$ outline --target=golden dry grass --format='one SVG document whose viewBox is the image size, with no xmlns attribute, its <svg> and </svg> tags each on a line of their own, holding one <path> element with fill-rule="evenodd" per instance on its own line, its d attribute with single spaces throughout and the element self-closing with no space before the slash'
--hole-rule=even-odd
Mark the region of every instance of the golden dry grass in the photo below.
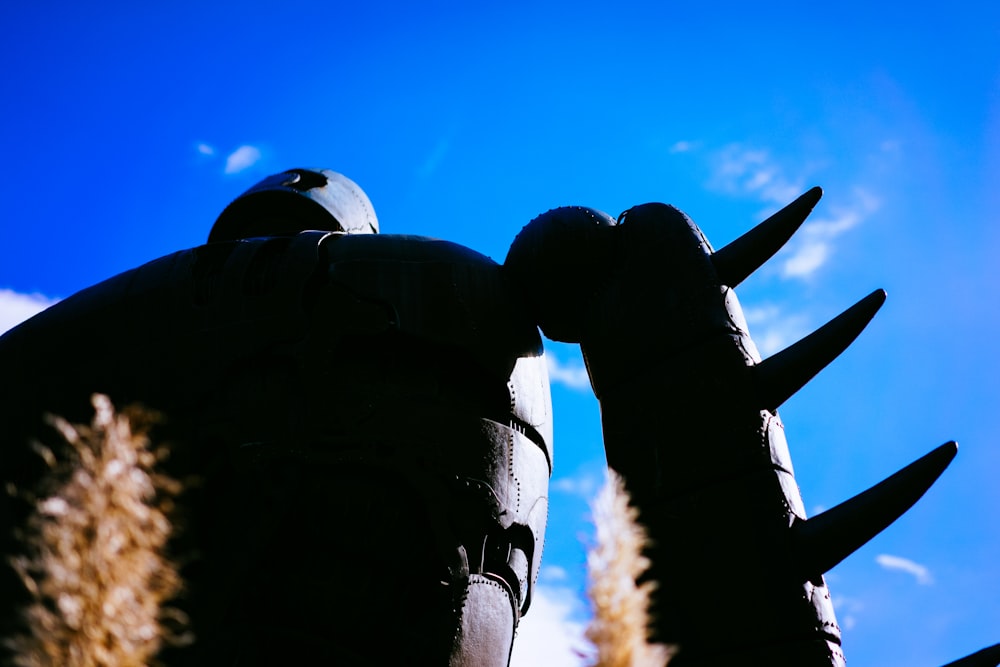
<svg viewBox="0 0 1000 667">
<path fill-rule="evenodd" d="M 180 591 L 181 581 L 175 566 L 164 554 L 171 532 L 172 499 L 181 491 L 179 483 L 155 471 L 158 455 L 151 449 L 145 430 L 149 416 L 133 411 L 131 418 L 116 413 L 108 397 L 94 394 L 95 418 L 90 426 L 74 425 L 54 416 L 50 420 L 69 445 L 63 462 L 51 451 L 39 446 L 39 452 L 51 468 L 25 532 L 26 555 L 13 559 L 14 566 L 34 601 L 24 612 L 28 632 L 5 642 L 16 654 L 13 661 L 17 667 L 139 667 L 152 664 L 162 645 L 191 641 L 179 633 L 186 621 L 180 613 L 163 606 Z M 594 667 L 665 667 L 677 648 L 649 643 L 648 606 L 654 582 L 635 583 L 650 565 L 642 552 L 648 539 L 619 477 L 610 470 L 608 481 L 592 505 L 597 542 L 588 554 L 589 596 L 595 614 L 585 633 L 593 645 Z"/>
<path fill-rule="evenodd" d="M 649 643 L 649 596 L 655 584 L 649 581 L 639 585 L 635 581 L 649 567 L 649 560 L 641 554 L 648 539 L 645 530 L 637 521 L 638 511 L 629 504 L 629 497 L 620 477 L 610 469 L 608 481 L 593 503 L 593 516 L 596 532 L 596 545 L 588 552 L 589 596 L 593 608 L 594 616 L 586 631 L 586 636 L 595 647 L 595 667 L 664 667 L 676 650 L 672 647 Z"/>
<path fill-rule="evenodd" d="M 172 529 L 169 517 L 173 497 L 180 491 L 178 483 L 154 471 L 158 455 L 151 450 L 142 425 L 134 433 L 131 419 L 116 413 L 108 397 L 96 394 L 92 400 L 96 412 L 91 426 L 72 425 L 57 417 L 50 420 L 69 444 L 63 463 L 52 451 L 38 447 L 51 470 L 27 527 L 25 539 L 27 555 L 15 559 L 13 564 L 34 600 L 24 612 L 28 632 L 7 642 L 16 653 L 13 663 L 19 667 L 136 667 L 149 664 L 164 643 L 179 638 L 164 625 L 168 615 L 162 604 L 178 593 L 181 583 L 175 567 L 163 554 Z M 184 623 L 175 610 L 171 624 Z"/>
</svg>

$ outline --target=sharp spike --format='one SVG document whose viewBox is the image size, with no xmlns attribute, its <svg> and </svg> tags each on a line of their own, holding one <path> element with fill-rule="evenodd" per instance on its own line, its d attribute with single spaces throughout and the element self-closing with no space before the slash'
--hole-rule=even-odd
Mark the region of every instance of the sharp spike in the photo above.
<svg viewBox="0 0 1000 667">
<path fill-rule="evenodd" d="M 814 187 L 773 215 L 740 237 L 730 243 L 712 255 L 712 260 L 721 283 L 730 287 L 735 287 L 751 274 L 779 250 L 802 224 L 822 196 L 822 188 Z"/>
<path fill-rule="evenodd" d="M 1000 643 L 943 666 L 944 667 L 997 667 L 1000 663 Z"/>
<path fill-rule="evenodd" d="M 754 366 L 752 371 L 756 385 L 756 403 L 758 408 L 774 411 L 847 348 L 868 324 L 885 301 L 886 292 L 880 289 L 873 292 L 819 329 L 787 348 Z"/>
<path fill-rule="evenodd" d="M 866 491 L 817 516 L 793 525 L 793 559 L 795 571 L 804 578 L 814 579 L 828 571 L 887 527 L 909 509 L 930 487 L 950 464 L 957 452 L 957 443 L 948 442 Z"/>
</svg>

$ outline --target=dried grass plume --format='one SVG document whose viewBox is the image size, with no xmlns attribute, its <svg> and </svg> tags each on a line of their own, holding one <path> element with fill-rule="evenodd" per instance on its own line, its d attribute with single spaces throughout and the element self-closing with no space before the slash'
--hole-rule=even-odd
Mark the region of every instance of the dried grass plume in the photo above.
<svg viewBox="0 0 1000 667">
<path fill-rule="evenodd" d="M 641 554 L 647 542 L 646 530 L 637 522 L 638 511 L 629 504 L 629 497 L 620 477 L 609 469 L 608 481 L 593 503 L 593 515 L 596 531 L 596 544 L 590 551 L 587 558 L 589 578 L 588 594 L 593 607 L 594 617 L 586 631 L 586 637 L 594 644 L 596 655 L 595 667 L 664 667 L 676 650 L 672 647 L 650 643 L 648 611 L 650 594 L 654 586 L 653 581 L 637 585 L 636 580 L 649 567 L 649 560 Z"/>
<path fill-rule="evenodd" d="M 171 532 L 170 514 L 172 499 L 180 490 L 178 483 L 154 472 L 157 456 L 150 448 L 142 426 L 133 432 L 130 418 L 116 414 L 108 397 L 94 394 L 92 401 L 96 413 L 91 426 L 72 425 L 54 416 L 50 421 L 69 444 L 65 458 L 39 446 L 39 451 L 51 468 L 25 533 L 26 555 L 12 562 L 34 601 L 23 613 L 29 632 L 6 642 L 17 653 L 13 663 L 19 667 L 136 667 L 149 664 L 163 644 L 178 637 L 166 627 L 167 615 L 161 605 L 180 591 L 180 577 L 163 552 Z"/>
</svg>

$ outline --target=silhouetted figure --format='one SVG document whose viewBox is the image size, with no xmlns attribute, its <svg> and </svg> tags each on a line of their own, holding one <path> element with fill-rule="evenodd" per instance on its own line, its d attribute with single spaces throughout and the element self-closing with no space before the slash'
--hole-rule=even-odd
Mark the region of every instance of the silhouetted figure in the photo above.
<svg viewBox="0 0 1000 667">
<path fill-rule="evenodd" d="M 27 444 L 40 435 L 43 411 L 89 422 L 89 395 L 101 391 L 120 405 L 138 401 L 166 415 L 154 437 L 171 444 L 168 472 L 188 482 L 174 551 L 183 561 L 187 593 L 177 604 L 189 613 L 196 642 L 162 655 L 170 665 L 507 665 L 518 619 L 528 610 L 541 557 L 552 463 L 551 407 L 539 326 L 550 338 L 581 343 L 602 413 L 609 464 L 621 474 L 653 537 L 651 575 L 660 585 L 654 601 L 654 638 L 681 646 L 673 664 L 684 667 L 744 664 L 807 667 L 843 666 L 839 629 L 822 575 L 914 503 L 951 461 L 956 445 L 946 444 L 871 490 L 813 519 L 805 516 L 776 407 L 851 343 L 885 299 L 877 290 L 813 335 L 762 362 L 732 289 L 782 246 L 820 198 L 816 188 L 727 247 L 714 252 L 697 227 L 678 210 L 660 203 L 636 206 L 619 223 L 592 208 L 566 207 L 541 215 L 517 237 L 503 266 L 457 244 L 415 236 L 381 235 L 371 203 L 354 182 L 332 171 L 292 170 L 266 179 L 225 208 L 204 246 L 169 255 L 75 294 L 0 338 L 2 369 L 0 476 L 20 489 L 32 489 L 45 467 Z M 0 500 L 4 555 L 18 551 L 13 534 L 31 507 L 22 497 Z M 17 601 L 21 586 L 11 572 L 0 581 L 0 599 Z M 968 657 L 965 667 L 997 664 L 999 647 Z M 14 627 L 16 604 L 5 610 L 4 632 Z"/>
<path fill-rule="evenodd" d="M 7 379 L 0 407 L 5 447 L 0 464 L 5 479 L 29 490 L 45 468 L 26 444 L 41 433 L 43 411 L 88 422 L 89 396 L 98 390 L 122 405 L 138 401 L 163 413 L 166 422 L 154 435 L 173 444 L 167 466 L 175 478 L 195 480 L 182 497 L 182 527 L 174 551 L 183 561 L 187 593 L 177 604 L 189 613 L 196 643 L 164 654 L 167 663 L 180 665 L 375 664 L 507 665 L 518 618 L 528 609 L 542 551 L 552 457 L 550 399 L 541 339 L 518 299 L 512 297 L 497 263 L 454 243 L 412 236 L 377 235 L 377 220 L 365 194 L 352 182 L 335 172 L 296 170 L 267 179 L 229 206 L 213 228 L 208 245 L 170 255 L 81 291 L 0 338 L 0 357 Z M 22 525 L 28 503 L 5 497 L 0 506 L 5 527 Z M 0 600 L 16 599 L 20 585 L 11 573 L 3 579 Z M 3 554 L 17 551 L 9 529 L 4 531 Z"/>
</svg>

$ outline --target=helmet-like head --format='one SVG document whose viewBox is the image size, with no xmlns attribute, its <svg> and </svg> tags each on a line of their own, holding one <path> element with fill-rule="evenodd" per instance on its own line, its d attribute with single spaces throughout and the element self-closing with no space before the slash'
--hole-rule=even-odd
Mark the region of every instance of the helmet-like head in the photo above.
<svg viewBox="0 0 1000 667">
<path fill-rule="evenodd" d="M 328 230 L 355 234 L 379 233 L 378 222 L 371 202 L 359 186 L 342 174 L 327 169 L 292 169 L 266 178 L 249 189 L 230 204 L 220 215 L 213 226 L 207 241 L 212 242 L 258 237 L 294 234 L 306 230 Z"/>
</svg>

